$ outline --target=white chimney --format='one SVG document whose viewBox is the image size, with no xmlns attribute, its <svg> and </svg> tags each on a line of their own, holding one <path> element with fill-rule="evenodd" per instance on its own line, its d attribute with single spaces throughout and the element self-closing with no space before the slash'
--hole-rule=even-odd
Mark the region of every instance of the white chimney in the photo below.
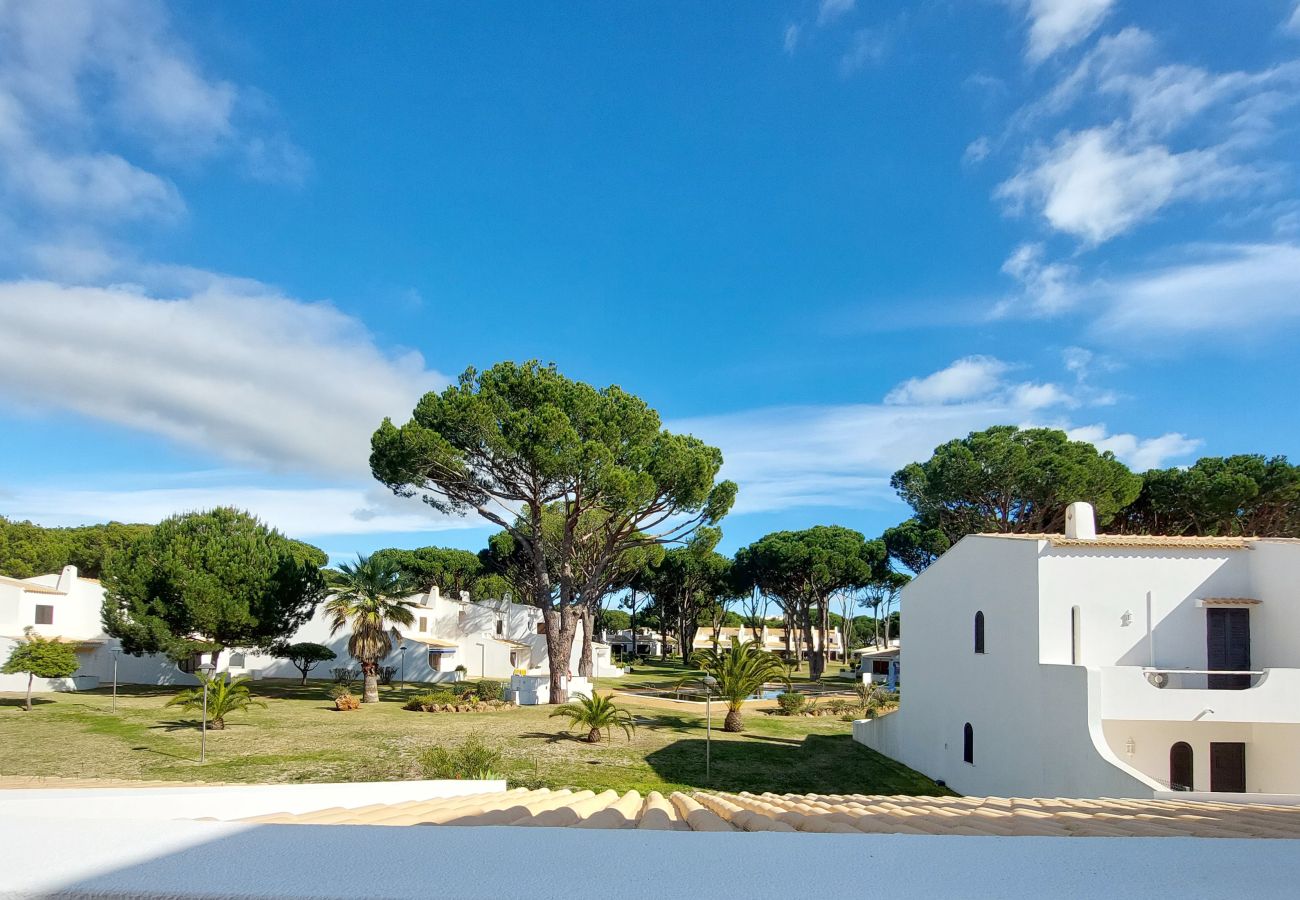
<svg viewBox="0 0 1300 900">
<path fill-rule="evenodd" d="M 1067 538 L 1088 540 L 1097 538 L 1094 511 L 1092 505 L 1082 500 L 1068 504 L 1065 515 L 1065 534 Z"/>
</svg>

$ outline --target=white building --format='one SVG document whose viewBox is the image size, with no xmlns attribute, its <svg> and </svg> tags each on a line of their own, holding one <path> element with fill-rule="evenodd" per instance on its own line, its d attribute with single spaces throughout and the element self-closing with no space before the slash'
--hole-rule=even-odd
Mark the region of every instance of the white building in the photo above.
<svg viewBox="0 0 1300 900">
<path fill-rule="evenodd" d="M 1090 505 L 1077 503 L 1070 506 L 1065 535 L 973 535 L 963 539 L 903 589 L 904 657 L 908 675 L 898 712 L 854 725 L 855 739 L 969 795 L 1147 797 L 1169 790 L 1300 794 L 1300 540 L 1096 535 Z"/>
<path fill-rule="evenodd" d="M 549 673 L 545 636 L 541 632 L 542 612 L 535 607 L 501 601 L 479 603 L 442 597 L 436 589 L 413 597 L 413 625 L 399 629 L 402 638 L 383 664 L 393 668 L 395 677 L 415 682 L 455 681 L 458 666 L 464 666 L 465 677 L 505 679 L 518 672 L 538 676 Z M 89 689 L 112 682 L 115 670 L 119 683 L 196 685 L 197 680 L 165 656 L 155 654 L 138 657 L 121 652 L 119 642 L 105 633 L 101 621 L 104 592 L 99 581 L 77 577 L 75 566 L 67 566 L 59 573 L 24 580 L 0 576 L 0 661 L 6 659 L 29 625 L 38 634 L 74 644 L 82 666 L 68 679 L 36 679 L 36 691 Z M 319 664 L 308 677 L 330 680 L 334 668 L 356 668 L 347 653 L 348 631 L 332 636 L 321 608 L 288 642 L 317 642 L 333 648 L 338 660 Z M 218 660 L 220 670 L 255 677 L 301 677 L 290 661 L 229 647 Z M 611 665 L 608 645 L 593 643 L 593 662 L 596 677 L 608 677 L 622 672 Z M 25 691 L 27 675 L 0 675 L 0 690 Z M 581 646 L 581 623 L 568 670 L 576 674 Z"/>
</svg>

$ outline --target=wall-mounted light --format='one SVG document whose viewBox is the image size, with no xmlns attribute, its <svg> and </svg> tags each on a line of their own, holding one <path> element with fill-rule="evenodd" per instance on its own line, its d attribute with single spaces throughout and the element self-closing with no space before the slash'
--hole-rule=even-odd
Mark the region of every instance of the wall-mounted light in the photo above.
<svg viewBox="0 0 1300 900">
<path fill-rule="evenodd" d="M 1125 745 L 1126 753 L 1129 757 L 1133 757 L 1135 755 L 1136 747 L 1135 741 L 1131 736 L 1127 740 Z"/>
</svg>

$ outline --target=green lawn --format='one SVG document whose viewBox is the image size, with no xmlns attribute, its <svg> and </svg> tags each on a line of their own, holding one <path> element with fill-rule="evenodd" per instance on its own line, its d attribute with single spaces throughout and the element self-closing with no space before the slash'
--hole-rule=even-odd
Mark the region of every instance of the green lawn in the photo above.
<svg viewBox="0 0 1300 900">
<path fill-rule="evenodd" d="M 592 746 L 562 733 L 563 719 L 548 719 L 548 707 L 527 707 L 480 713 L 418 713 L 401 709 L 402 690 L 386 690 L 380 703 L 352 712 L 335 712 L 325 684 L 300 687 L 288 681 L 262 681 L 253 689 L 269 706 L 229 717 L 225 731 L 208 733 L 208 763 L 199 766 L 197 717 L 163 706 L 173 689 L 132 686 L 120 692 L 116 714 L 105 691 L 41 695 L 32 712 L 24 712 L 16 694 L 0 695 L 0 774 L 244 782 L 292 782 L 418 778 L 420 752 L 435 745 L 453 745 L 472 732 L 503 753 L 503 770 L 512 783 L 530 786 L 659 791 L 696 788 L 783 792 L 936 794 L 946 792 L 927 778 L 852 741 L 850 724 L 831 718 L 785 718 L 754 711 L 746 714 L 747 732 L 731 736 L 720 731 L 722 712 L 714 711 L 711 779 L 704 776 L 704 718 L 694 710 L 626 704 L 640 722 L 630 743 L 618 732 L 613 741 Z"/>
<path fill-rule="evenodd" d="M 612 678 L 599 679 L 596 686 L 602 690 L 612 687 L 626 687 L 631 688 L 674 683 L 685 677 L 703 674 L 683 664 L 679 658 L 671 658 L 666 660 L 648 659 L 644 664 L 632 664 L 633 674 Z M 825 680 L 833 683 L 842 679 L 852 681 L 851 673 L 840 671 L 846 664 L 832 661 L 827 670 Z M 792 681 L 795 685 L 809 683 L 809 662 L 803 661 L 793 675 Z"/>
</svg>

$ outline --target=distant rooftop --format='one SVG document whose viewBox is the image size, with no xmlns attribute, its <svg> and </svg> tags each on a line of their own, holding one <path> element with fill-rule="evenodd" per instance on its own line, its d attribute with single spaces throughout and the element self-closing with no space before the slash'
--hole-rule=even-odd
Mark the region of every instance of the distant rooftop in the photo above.
<svg viewBox="0 0 1300 900">
<path fill-rule="evenodd" d="M 1100 534 L 1092 538 L 1072 538 L 1059 533 L 996 533 L 984 532 L 976 536 L 1035 541 L 1048 541 L 1052 546 L 1067 547 L 1124 547 L 1147 548 L 1214 549 L 1246 549 L 1252 544 L 1260 541 L 1291 543 L 1300 543 L 1300 539 L 1294 538 L 1239 536 L 1193 536 Z"/>
</svg>

